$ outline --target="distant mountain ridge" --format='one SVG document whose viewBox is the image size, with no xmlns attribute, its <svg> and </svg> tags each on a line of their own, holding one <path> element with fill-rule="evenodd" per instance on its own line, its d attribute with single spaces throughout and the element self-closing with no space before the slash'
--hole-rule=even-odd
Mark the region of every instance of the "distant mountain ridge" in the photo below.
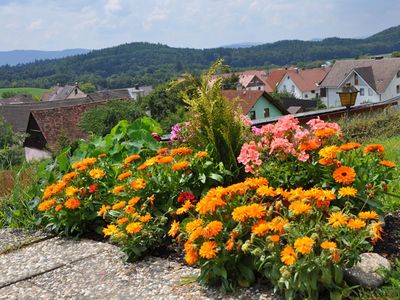
<svg viewBox="0 0 400 300">
<path fill-rule="evenodd" d="M 231 48 L 236 49 L 243 48 L 247 48 L 255 46 L 261 45 L 264 43 L 258 42 L 242 42 L 244 43 L 239 43 L 224 45 L 220 47 L 225 48 Z"/>
<path fill-rule="evenodd" d="M 56 51 L 27 50 L 18 50 L 4 51 L 0 51 L 0 66 L 9 64 L 7 65 L 13 66 L 18 64 L 22 64 L 34 62 L 37 60 L 51 59 L 62 58 L 69 56 L 79 55 L 82 54 L 86 54 L 92 50 L 86 49 L 78 48 L 76 49 L 68 49 Z"/>
<path fill-rule="evenodd" d="M 0 66 L 0 87 L 26 86 L 47 88 L 58 83 L 62 84 L 79 81 L 91 82 L 101 87 L 110 88 L 118 88 L 139 85 L 156 85 L 176 77 L 185 72 L 197 73 L 207 68 L 218 58 L 224 58 L 225 62 L 233 68 L 269 68 L 273 66 L 284 66 L 295 65 L 302 62 L 324 61 L 336 59 L 353 58 L 365 55 L 378 55 L 400 51 L 400 25 L 388 29 L 364 39 L 338 38 L 339 37 L 326 38 L 320 41 L 285 40 L 246 48 L 218 48 L 204 49 L 176 48 L 165 45 L 140 42 L 131 43 L 98 50 L 94 50 L 86 54 L 51 60 L 46 60 L 15 66 Z"/>
</svg>

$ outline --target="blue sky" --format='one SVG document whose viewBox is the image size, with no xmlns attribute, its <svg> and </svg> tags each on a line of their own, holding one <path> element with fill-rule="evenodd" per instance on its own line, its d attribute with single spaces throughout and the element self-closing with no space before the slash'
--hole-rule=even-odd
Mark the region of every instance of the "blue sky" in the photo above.
<svg viewBox="0 0 400 300">
<path fill-rule="evenodd" d="M 68 48 L 84 48 L 97 49 L 137 41 L 157 42 L 180 47 L 206 48 L 241 42 L 271 42 L 284 39 L 308 39 L 334 36 L 347 37 L 364 37 L 400 23 L 398 16 L 400 9 L 400 1 L 395 0 L 234 0 L 59 0 L 0 0 L 0 50 L 25 49 L 56 50 Z"/>
</svg>

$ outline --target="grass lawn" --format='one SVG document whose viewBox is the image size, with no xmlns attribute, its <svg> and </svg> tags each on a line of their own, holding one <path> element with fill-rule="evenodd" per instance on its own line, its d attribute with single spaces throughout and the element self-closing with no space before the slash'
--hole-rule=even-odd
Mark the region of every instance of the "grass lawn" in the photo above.
<svg viewBox="0 0 400 300">
<path fill-rule="evenodd" d="M 48 89 L 34 88 L 27 87 L 23 87 L 19 88 L 0 88 L 0 99 L 3 92 L 11 92 L 19 94 L 29 94 L 33 96 L 40 97 L 42 97 L 43 93 L 44 93 L 48 91 Z"/>
</svg>

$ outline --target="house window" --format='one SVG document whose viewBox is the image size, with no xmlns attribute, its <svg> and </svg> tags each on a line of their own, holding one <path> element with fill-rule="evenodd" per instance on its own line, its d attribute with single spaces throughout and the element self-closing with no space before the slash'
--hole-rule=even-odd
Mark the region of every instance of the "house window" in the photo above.
<svg viewBox="0 0 400 300">
<path fill-rule="evenodd" d="M 398 71 L 397 74 L 397 78 L 400 78 L 400 71 Z"/>
<path fill-rule="evenodd" d="M 268 118 L 270 115 L 270 109 L 268 108 L 264 108 L 264 118 Z"/>
<path fill-rule="evenodd" d="M 400 94 L 400 85 L 397 85 L 396 88 L 396 93 L 399 94 Z"/>
<path fill-rule="evenodd" d="M 368 95 L 371 96 L 373 95 L 373 92 L 371 88 L 369 88 L 368 91 Z"/>
<path fill-rule="evenodd" d="M 360 96 L 364 96 L 365 94 L 364 88 L 360 88 L 359 93 L 360 91 Z"/>
<path fill-rule="evenodd" d="M 285 91 L 287 91 L 286 85 L 283 85 L 283 91 L 287 92 Z"/>
<path fill-rule="evenodd" d="M 358 74 L 355 74 L 354 77 L 354 84 L 357 85 L 359 84 L 358 78 Z"/>
<path fill-rule="evenodd" d="M 304 98 L 308 98 L 308 94 L 306 94 L 305 93 Z"/>
<path fill-rule="evenodd" d="M 261 86 L 258 86 L 258 90 L 261 90 Z"/>
<path fill-rule="evenodd" d="M 250 118 L 251 120 L 255 120 L 256 118 L 256 112 L 254 111 L 250 111 L 249 115 L 250 113 Z"/>
<path fill-rule="evenodd" d="M 295 86 L 293 84 L 291 87 L 291 91 L 294 95 L 295 90 Z"/>
<path fill-rule="evenodd" d="M 311 90 L 311 93 L 314 94 L 315 92 L 315 90 Z"/>
</svg>

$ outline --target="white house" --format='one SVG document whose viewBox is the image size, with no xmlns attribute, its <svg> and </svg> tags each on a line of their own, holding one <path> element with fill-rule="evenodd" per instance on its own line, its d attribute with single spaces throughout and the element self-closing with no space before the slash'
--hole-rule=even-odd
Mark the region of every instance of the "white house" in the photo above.
<svg viewBox="0 0 400 300">
<path fill-rule="evenodd" d="M 400 58 L 373 58 L 375 59 L 347 60 L 337 61 L 333 66 L 330 72 L 321 83 L 321 100 L 329 107 L 337 107 L 341 106 L 339 95 L 337 94 L 346 84 L 350 84 L 359 90 L 355 106 L 365 103 L 373 103 L 400 99 Z"/>
<path fill-rule="evenodd" d="M 283 76 L 277 85 L 275 89 L 279 92 L 288 92 L 292 94 L 295 98 L 307 100 L 318 98 L 320 97 L 320 89 L 319 85 L 322 80 L 326 77 L 330 69 L 331 68 L 326 67 L 324 68 L 302 69 L 288 69 Z"/>
</svg>

